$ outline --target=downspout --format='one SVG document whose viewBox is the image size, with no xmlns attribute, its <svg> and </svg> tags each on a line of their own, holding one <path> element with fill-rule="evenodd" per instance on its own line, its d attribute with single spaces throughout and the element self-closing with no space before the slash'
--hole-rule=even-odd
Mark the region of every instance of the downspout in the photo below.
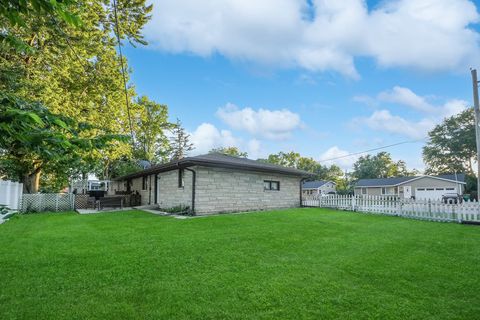
<svg viewBox="0 0 480 320">
<path fill-rule="evenodd" d="M 192 202 L 191 206 L 192 214 L 195 215 L 195 197 L 196 179 L 196 171 L 192 170 L 194 169 L 185 168 L 184 169 L 189 171 L 192 172 Z"/>
<path fill-rule="evenodd" d="M 152 175 L 147 176 L 149 177 L 149 205 L 151 205 L 151 199 L 152 183 Z"/>
<path fill-rule="evenodd" d="M 299 187 L 300 185 L 299 191 L 300 189 L 300 207 L 303 207 L 303 182 L 308 178 L 303 178 L 300 180 L 300 184 Z"/>
<path fill-rule="evenodd" d="M 154 204 L 158 204 L 158 174 L 155 174 L 154 183 L 155 183 L 154 186 Z"/>
</svg>

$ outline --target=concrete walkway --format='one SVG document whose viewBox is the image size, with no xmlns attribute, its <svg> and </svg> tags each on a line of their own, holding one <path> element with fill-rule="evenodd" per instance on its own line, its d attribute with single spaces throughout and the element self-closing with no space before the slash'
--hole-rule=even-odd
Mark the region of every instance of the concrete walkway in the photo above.
<svg viewBox="0 0 480 320">
<path fill-rule="evenodd" d="M 145 211 L 149 209 L 156 208 L 157 206 L 146 205 L 144 206 L 127 207 L 121 208 L 106 208 L 101 210 L 93 209 L 76 209 L 76 211 L 80 214 L 91 214 L 100 213 L 117 212 L 133 210 L 140 210 Z M 160 211 L 152 210 L 151 211 L 154 211 L 158 213 Z M 150 212 L 150 210 L 149 211 L 146 212 Z"/>
<path fill-rule="evenodd" d="M 76 209 L 76 211 L 80 214 L 90 214 L 101 213 L 116 212 L 132 210 L 135 208 L 131 207 L 125 207 L 123 208 L 107 208 L 102 210 L 92 209 Z"/>
</svg>

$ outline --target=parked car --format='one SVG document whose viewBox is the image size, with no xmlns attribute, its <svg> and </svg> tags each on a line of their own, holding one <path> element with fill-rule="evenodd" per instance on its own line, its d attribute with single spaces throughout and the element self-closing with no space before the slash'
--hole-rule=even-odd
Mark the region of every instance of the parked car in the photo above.
<svg viewBox="0 0 480 320">
<path fill-rule="evenodd" d="M 454 193 L 447 193 L 442 196 L 442 202 L 444 202 L 446 204 L 454 204 L 461 203 L 463 199 L 461 195 Z"/>
</svg>

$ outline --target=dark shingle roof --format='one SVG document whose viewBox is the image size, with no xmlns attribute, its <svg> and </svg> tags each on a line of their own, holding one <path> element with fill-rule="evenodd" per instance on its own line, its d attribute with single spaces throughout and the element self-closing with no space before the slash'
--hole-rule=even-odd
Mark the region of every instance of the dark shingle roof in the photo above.
<svg viewBox="0 0 480 320">
<path fill-rule="evenodd" d="M 362 187 L 385 186 L 392 186 L 400 184 L 420 177 L 421 176 L 410 176 L 408 177 L 396 177 L 390 178 L 368 179 L 360 179 L 355 185 L 355 187 Z M 465 174 L 449 174 L 434 176 L 433 177 L 461 182 L 465 182 Z"/>
<path fill-rule="evenodd" d="M 259 161 L 216 153 L 208 154 L 184 158 L 177 161 L 173 161 L 165 164 L 153 166 L 151 168 L 113 179 L 116 180 L 124 180 L 167 171 L 199 165 L 199 166 L 216 167 L 253 171 L 277 173 L 305 177 L 312 175 L 305 171 L 293 168 L 285 167 L 268 163 L 264 163 Z"/>
<path fill-rule="evenodd" d="M 304 182 L 302 188 L 307 189 L 316 189 L 322 186 L 328 182 L 330 181 L 319 180 L 315 180 L 317 181 L 308 181 Z"/>
</svg>

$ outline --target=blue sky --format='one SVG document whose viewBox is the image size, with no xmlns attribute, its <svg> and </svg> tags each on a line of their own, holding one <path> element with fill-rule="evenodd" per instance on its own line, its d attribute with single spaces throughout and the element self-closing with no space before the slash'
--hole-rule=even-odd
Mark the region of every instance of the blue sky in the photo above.
<svg viewBox="0 0 480 320">
<path fill-rule="evenodd" d="M 471 103 L 470 66 L 479 66 L 478 3 L 460 0 L 403 0 L 366 3 L 360 0 L 334 1 L 267 0 L 259 4 L 253 1 L 211 0 L 201 2 L 190 0 L 153 0 L 155 7 L 152 20 L 144 31 L 150 44 L 146 47 L 127 47 L 125 51 L 132 69 L 131 82 L 136 86 L 137 92 L 169 107 L 171 119 L 179 118 L 190 133 L 197 148 L 193 153 L 203 153 L 213 147 L 235 145 L 248 152 L 252 159 L 281 151 L 293 151 L 322 160 L 385 145 L 424 138 L 427 131 L 444 117 L 459 111 Z M 410 168 L 423 169 L 421 150 L 425 140 L 385 149 L 396 159 L 405 160 Z M 356 158 L 351 156 L 334 162 L 347 169 Z"/>
</svg>

